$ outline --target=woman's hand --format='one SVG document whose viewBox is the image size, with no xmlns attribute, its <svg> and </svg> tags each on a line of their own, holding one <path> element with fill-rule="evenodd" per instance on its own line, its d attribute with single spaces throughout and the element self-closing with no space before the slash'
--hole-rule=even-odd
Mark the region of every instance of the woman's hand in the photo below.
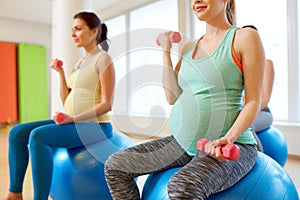
<svg viewBox="0 0 300 200">
<path fill-rule="evenodd" d="M 221 147 L 225 146 L 227 144 L 231 144 L 232 142 L 227 139 L 228 138 L 223 137 L 216 140 L 211 141 L 207 144 L 205 149 L 205 153 L 216 159 L 220 162 L 223 162 L 230 161 L 224 157 L 222 153 Z"/>
<path fill-rule="evenodd" d="M 160 33 L 157 38 L 157 41 L 162 47 L 164 51 L 170 51 L 171 47 L 172 49 L 172 44 L 169 40 L 169 34 L 171 33 L 169 30 L 168 32 Z"/>
<path fill-rule="evenodd" d="M 56 113 L 53 117 L 53 119 L 57 125 L 63 124 L 67 124 L 75 122 L 74 121 L 74 119 L 70 116 L 64 113 L 60 112 L 56 112 Z"/>
<path fill-rule="evenodd" d="M 49 65 L 49 67 L 59 72 L 60 70 L 61 72 L 62 68 L 63 62 L 60 60 L 56 59 L 52 59 Z"/>
</svg>

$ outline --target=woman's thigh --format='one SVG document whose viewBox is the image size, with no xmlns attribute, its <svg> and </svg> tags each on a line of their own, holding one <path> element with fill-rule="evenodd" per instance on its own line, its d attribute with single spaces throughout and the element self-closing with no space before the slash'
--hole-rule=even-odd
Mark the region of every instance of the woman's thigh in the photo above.
<svg viewBox="0 0 300 200">
<path fill-rule="evenodd" d="M 257 116 L 252 125 L 253 130 L 256 132 L 257 132 L 261 131 L 267 128 L 272 125 L 273 121 L 273 116 L 271 112 L 263 111 L 261 111 Z"/>
<path fill-rule="evenodd" d="M 111 137 L 112 133 L 112 127 L 110 123 L 104 123 L 82 122 L 76 122 L 78 123 L 66 124 L 62 125 L 50 124 L 38 127 L 33 130 L 30 139 L 30 143 L 35 141 L 33 140 L 37 140 L 48 145 L 52 147 L 61 148 L 63 147 L 68 148 L 72 148 L 85 145 L 91 144 Z"/>
<path fill-rule="evenodd" d="M 176 141 L 172 136 L 140 144 L 116 153 L 111 156 L 106 162 L 106 166 L 108 170 L 115 169 L 120 170 L 120 166 L 122 166 L 122 170 L 135 176 L 157 172 L 172 167 L 177 167 L 182 166 L 189 162 L 192 159 Z"/>
<path fill-rule="evenodd" d="M 43 120 L 39 121 L 29 122 L 26 123 L 18 124 L 12 127 L 9 134 L 9 139 L 10 143 L 16 143 L 14 142 L 21 143 L 27 145 L 31 131 L 38 127 L 44 126 L 47 125 L 55 124 L 53 120 Z"/>
</svg>

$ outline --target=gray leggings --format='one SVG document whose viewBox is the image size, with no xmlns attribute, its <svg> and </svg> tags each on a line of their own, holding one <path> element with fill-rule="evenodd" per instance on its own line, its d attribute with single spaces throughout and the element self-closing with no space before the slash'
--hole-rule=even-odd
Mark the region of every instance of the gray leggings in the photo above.
<svg viewBox="0 0 300 200">
<path fill-rule="evenodd" d="M 271 113 L 269 108 L 268 107 L 264 109 L 260 111 L 260 112 L 257 116 L 252 125 L 252 129 L 256 132 L 258 132 L 266 129 L 272 125 L 273 121 L 273 117 L 272 113 Z"/>
<path fill-rule="evenodd" d="M 116 153 L 109 157 L 105 164 L 105 177 L 114 200 L 136 200 L 140 199 L 140 194 L 134 178 L 139 176 L 164 170 L 175 167 L 183 167 L 169 180 L 168 187 L 169 200 L 200 199 L 205 199 L 212 194 L 226 189 L 234 184 L 250 171 L 255 163 L 257 156 L 257 151 L 255 145 L 248 145 L 238 144 L 241 151 L 240 157 L 237 161 L 219 162 L 213 158 L 200 153 L 194 157 L 189 156 L 176 141 L 172 136 L 152 141 L 135 146 Z"/>
</svg>

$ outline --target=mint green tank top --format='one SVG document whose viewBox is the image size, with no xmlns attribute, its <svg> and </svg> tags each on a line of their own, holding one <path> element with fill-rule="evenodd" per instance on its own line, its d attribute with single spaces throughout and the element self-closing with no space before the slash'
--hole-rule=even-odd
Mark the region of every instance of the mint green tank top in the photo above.
<svg viewBox="0 0 300 200">
<path fill-rule="evenodd" d="M 192 55 L 197 42 L 195 42 L 183 57 L 180 69 L 178 75 L 178 82 L 183 91 L 174 105 L 170 114 L 170 128 L 172 134 L 180 145 L 185 149 L 188 154 L 193 156 L 197 154 L 196 143 L 201 138 L 206 138 L 213 140 L 224 136 L 234 123 L 242 108 L 242 95 L 244 87 L 243 75 L 233 59 L 232 54 L 232 42 L 237 28 L 234 26 L 228 29 L 219 45 L 213 53 L 202 59 L 192 60 Z M 240 135 L 236 142 L 247 144 L 256 144 L 256 141 L 252 133 L 250 128 Z"/>
</svg>

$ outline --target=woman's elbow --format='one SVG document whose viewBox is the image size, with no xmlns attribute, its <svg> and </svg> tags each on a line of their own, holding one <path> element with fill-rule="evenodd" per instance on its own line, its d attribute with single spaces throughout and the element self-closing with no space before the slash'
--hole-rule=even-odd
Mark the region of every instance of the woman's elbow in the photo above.
<svg viewBox="0 0 300 200">
<path fill-rule="evenodd" d="M 96 106 L 97 114 L 100 115 L 104 113 L 106 113 L 112 110 L 112 103 L 106 102 L 101 102 L 100 104 Z"/>
<path fill-rule="evenodd" d="M 112 110 L 112 103 L 106 103 L 106 107 L 105 105 L 107 112 L 108 112 Z"/>
<path fill-rule="evenodd" d="M 177 99 L 178 98 L 176 98 L 172 96 L 173 97 L 169 96 L 166 96 L 166 98 L 167 102 L 171 105 L 174 105 Z"/>
</svg>

